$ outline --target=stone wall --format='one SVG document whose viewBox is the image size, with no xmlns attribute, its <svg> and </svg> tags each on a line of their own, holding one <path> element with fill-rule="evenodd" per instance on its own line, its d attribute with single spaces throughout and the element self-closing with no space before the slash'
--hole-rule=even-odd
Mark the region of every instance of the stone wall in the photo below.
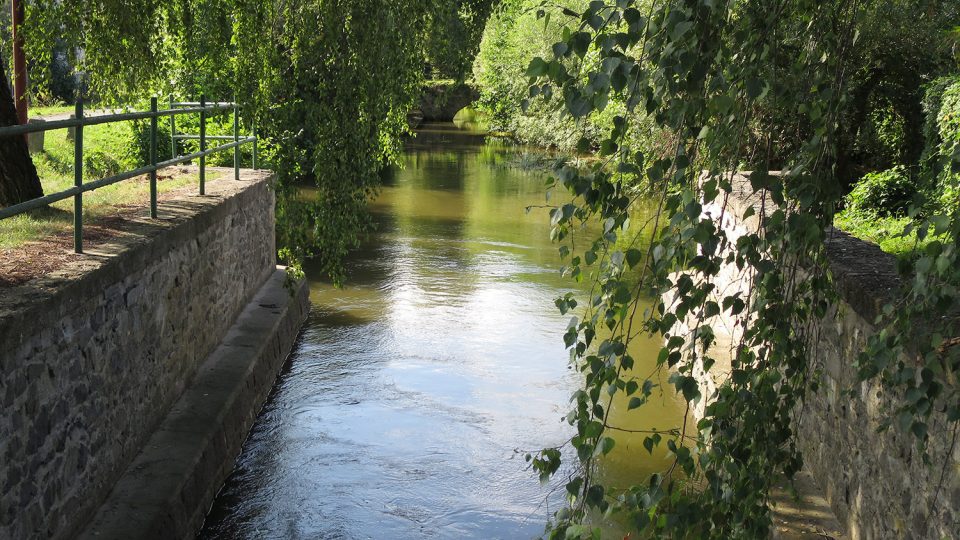
<svg viewBox="0 0 960 540">
<path fill-rule="evenodd" d="M 114 243 L 95 250 L 63 270 L 16 288 L 0 292 L 0 538 L 65 538 L 74 536 L 90 517 L 186 385 L 200 363 L 214 350 L 241 310 L 275 269 L 274 228 L 274 196 L 267 173 L 246 171 L 241 181 L 221 180 L 208 184 L 208 197 L 185 197 L 166 202 L 160 208 L 161 220 L 139 220 Z"/>
<path fill-rule="evenodd" d="M 439 84 L 424 86 L 418 108 L 424 121 L 452 121 L 457 112 L 473 103 L 479 96 L 478 91 L 467 84 Z"/>
<path fill-rule="evenodd" d="M 960 539 L 960 443 L 956 444 L 943 414 L 933 414 L 928 449 L 931 465 L 925 465 L 912 437 L 893 428 L 884 432 L 877 432 L 886 406 L 894 400 L 872 383 L 858 383 L 852 362 L 875 330 L 872 322 L 900 288 L 893 256 L 883 253 L 879 248 L 838 231 L 830 231 L 827 247 L 831 270 L 842 301 L 831 308 L 831 312 L 815 329 L 817 340 L 810 362 L 820 373 L 820 390 L 808 398 L 799 414 L 797 439 L 804 456 L 805 467 L 815 478 L 849 537 L 855 540 L 901 538 Z M 748 205 L 755 208 L 760 216 L 760 200 L 750 194 L 749 183 L 740 177 L 727 204 L 704 205 L 704 214 L 712 217 L 732 240 L 757 227 L 759 218 L 740 219 Z M 721 271 L 717 284 L 722 295 L 740 291 L 746 294 L 749 276 L 730 265 Z M 696 370 L 703 395 L 710 396 L 729 374 L 729 364 L 718 361 L 709 374 Z M 735 343 L 739 335 L 731 320 L 715 320 L 720 345 Z"/>
</svg>

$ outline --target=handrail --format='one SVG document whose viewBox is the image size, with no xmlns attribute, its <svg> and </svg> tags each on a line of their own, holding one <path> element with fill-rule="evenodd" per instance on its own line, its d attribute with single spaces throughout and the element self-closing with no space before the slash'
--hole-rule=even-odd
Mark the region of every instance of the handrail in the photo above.
<svg viewBox="0 0 960 540">
<path fill-rule="evenodd" d="M 182 108 L 159 110 L 155 113 L 150 111 L 143 111 L 92 116 L 84 117 L 83 119 L 75 118 L 38 123 L 16 125 L 0 127 L 0 137 L 12 136 L 73 127 L 94 125 L 127 121 L 157 118 L 185 114 L 196 114 L 202 112 L 212 112 L 220 110 L 232 109 L 235 104 L 217 104 L 204 107 Z"/>
<path fill-rule="evenodd" d="M 4 208 L 0 208 L 0 220 L 4 219 L 72 197 L 78 194 L 108 186 L 118 182 L 153 172 L 199 158 L 201 154 L 208 155 L 255 141 L 253 136 L 209 149 L 204 152 L 198 152 L 157 163 L 155 166 L 151 165 L 95 181 L 86 183 L 80 186 L 75 186 L 66 190 Z"/>
<path fill-rule="evenodd" d="M 249 143 L 253 144 L 252 167 L 257 170 L 257 138 L 255 125 L 252 135 L 241 138 L 239 134 L 239 106 L 233 102 L 207 104 L 202 95 L 199 102 L 174 102 L 171 95 L 168 109 L 158 110 L 156 97 L 151 98 L 151 110 L 101 115 L 87 117 L 83 116 L 83 102 L 78 100 L 75 110 L 75 117 L 70 119 L 30 124 L 0 127 L 0 138 L 74 127 L 77 131 L 74 140 L 74 187 L 5 208 L 0 208 L 0 220 L 4 219 L 69 198 L 74 198 L 74 248 L 76 253 L 82 253 L 82 194 L 145 174 L 150 174 L 150 218 L 157 218 L 157 170 L 193 160 L 200 159 L 200 180 L 199 191 L 202 196 L 205 192 L 205 156 L 230 149 L 234 150 L 235 179 L 239 180 L 240 158 L 240 146 Z M 83 184 L 83 128 L 87 126 L 144 119 L 150 119 L 150 164 L 140 168 Z M 233 136 L 206 136 L 206 121 L 208 114 L 226 111 L 233 109 Z M 170 117 L 171 137 L 173 156 L 169 160 L 157 162 L 157 142 L 158 120 L 165 117 Z M 173 117 L 183 114 L 200 114 L 200 135 L 177 134 Z M 200 140 L 200 151 L 183 156 L 177 155 L 177 140 Z M 206 140 L 230 140 L 233 141 L 207 150 Z"/>
</svg>

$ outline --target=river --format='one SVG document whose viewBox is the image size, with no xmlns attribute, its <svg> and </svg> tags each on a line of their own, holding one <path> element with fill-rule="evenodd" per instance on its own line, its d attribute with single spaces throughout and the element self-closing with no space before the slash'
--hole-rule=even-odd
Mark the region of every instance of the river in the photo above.
<svg viewBox="0 0 960 540">
<path fill-rule="evenodd" d="M 562 318 L 552 301 L 578 285 L 557 273 L 562 263 L 550 239 L 547 209 L 526 207 L 545 204 L 544 174 L 506 166 L 522 149 L 484 142 L 483 137 L 440 123 L 426 126 L 407 146 L 405 165 L 390 175 L 371 209 L 378 229 L 347 261 L 349 279 L 342 290 L 308 272 L 312 309 L 296 347 L 253 428 L 236 465 L 207 519 L 200 538 L 383 539 L 454 538 L 505 539 L 538 537 L 551 513 L 564 504 L 561 480 L 542 486 L 524 461 L 522 451 L 563 444 L 574 432 L 562 418 L 568 411 L 570 394 L 580 385 L 576 371 L 570 369 L 562 338 L 569 316 Z M 640 438 L 619 437 L 617 446 L 601 465 L 603 477 L 622 485 L 664 467 L 666 456 L 643 451 Z M 675 427 L 681 405 L 666 394 L 629 418 L 618 404 L 621 428 Z M 660 344 L 653 339 L 636 342 L 637 370 L 649 370 Z"/>
</svg>

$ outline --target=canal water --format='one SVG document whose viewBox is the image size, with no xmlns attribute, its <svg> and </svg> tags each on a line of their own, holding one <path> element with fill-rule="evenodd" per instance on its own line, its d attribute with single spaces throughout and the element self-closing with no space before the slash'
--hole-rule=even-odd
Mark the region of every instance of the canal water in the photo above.
<svg viewBox="0 0 960 540">
<path fill-rule="evenodd" d="M 526 207 L 545 204 L 544 175 L 510 166 L 524 150 L 485 141 L 482 136 L 458 130 L 451 124 L 428 125 L 407 145 L 405 166 L 391 174 L 372 208 L 378 231 L 347 261 L 349 280 L 341 290 L 309 273 L 312 311 L 289 361 L 252 430 L 236 466 L 208 516 L 200 538 L 405 539 L 433 538 L 522 539 L 540 536 L 548 517 L 564 504 L 562 480 L 543 486 L 522 458 L 525 451 L 564 444 L 575 430 L 562 420 L 580 380 L 569 364 L 561 336 L 569 320 L 559 314 L 552 301 L 577 285 L 559 274 L 557 247 L 550 242 L 547 209 Z M 648 455 L 637 438 L 622 437 L 599 471 L 609 482 L 625 485 L 665 466 L 665 454 Z M 625 415 L 625 403 L 615 403 L 618 426 L 628 429 L 677 426 L 681 405 L 667 391 L 639 414 Z M 648 374 L 659 347 L 653 339 L 636 343 L 637 370 Z"/>
</svg>

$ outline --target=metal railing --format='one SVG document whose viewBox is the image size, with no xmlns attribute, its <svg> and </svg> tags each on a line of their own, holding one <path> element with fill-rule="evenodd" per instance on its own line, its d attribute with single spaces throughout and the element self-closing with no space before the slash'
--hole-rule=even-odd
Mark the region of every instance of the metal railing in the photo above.
<svg viewBox="0 0 960 540">
<path fill-rule="evenodd" d="M 0 127 L 0 138 L 16 136 L 67 128 L 75 128 L 74 145 L 74 187 L 8 207 L 0 209 L 0 220 L 15 216 L 72 197 L 74 198 L 74 248 L 76 253 L 83 253 L 82 231 L 83 227 L 83 193 L 147 174 L 150 181 L 150 218 L 157 218 L 157 171 L 168 167 L 199 159 L 199 194 L 205 195 L 206 165 L 206 156 L 230 149 L 234 149 L 234 179 L 239 180 L 241 155 L 239 146 L 252 143 L 252 168 L 257 170 L 257 138 L 255 125 L 250 136 L 241 138 L 239 132 L 239 109 L 236 103 L 207 103 L 202 95 L 199 102 L 175 102 L 171 96 L 168 109 L 158 110 L 158 99 L 152 96 L 150 110 L 85 117 L 82 101 L 77 100 L 74 118 L 49 122 Z M 87 183 L 83 183 L 83 128 L 87 126 L 150 119 L 150 165 Z M 206 136 L 206 124 L 210 114 L 220 114 L 233 110 L 233 136 Z M 169 116 L 171 132 L 171 158 L 163 161 L 158 161 L 157 142 L 158 120 Z M 200 118 L 200 135 L 177 134 L 174 117 L 188 114 L 198 114 Z M 199 151 L 184 155 L 178 155 L 178 140 L 199 140 Z M 207 140 L 230 140 L 231 142 L 207 149 Z"/>
</svg>

